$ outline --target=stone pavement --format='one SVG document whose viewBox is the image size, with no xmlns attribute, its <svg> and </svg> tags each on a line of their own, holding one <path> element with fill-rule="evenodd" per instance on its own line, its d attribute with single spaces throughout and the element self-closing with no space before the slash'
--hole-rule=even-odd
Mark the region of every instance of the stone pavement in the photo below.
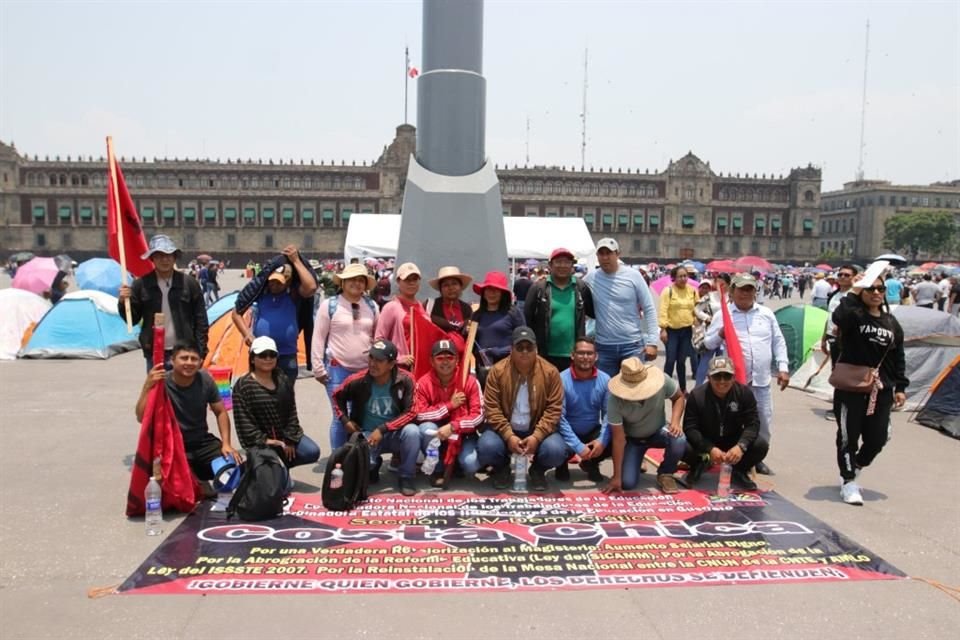
<svg viewBox="0 0 960 640">
<path fill-rule="evenodd" d="M 88 599 L 88 588 L 117 584 L 131 574 L 159 542 L 144 535 L 142 521 L 123 517 L 130 462 L 139 430 L 132 411 L 144 374 L 143 357 L 136 351 L 105 361 L 21 361 L 0 363 L 0 429 L 6 455 L 0 470 L 0 616 L 3 638 L 247 638 L 271 636 L 338 638 L 392 636 L 400 638 L 568 638 L 590 636 L 609 638 L 737 637 L 954 638 L 960 625 L 960 603 L 920 580 L 838 583 L 519 593 L 387 595 L 140 596 L 127 595 Z M 955 473 L 960 443 L 895 413 L 893 440 L 863 477 L 866 505 L 859 508 L 839 503 L 833 438 L 835 425 L 822 419 L 826 404 L 793 389 L 775 393 L 774 443 L 768 460 L 777 473 L 771 480 L 779 493 L 910 575 L 956 586 L 960 581 L 960 484 Z M 309 378 L 298 382 L 301 423 L 328 454 L 329 408 L 321 387 Z M 297 492 L 318 491 L 322 466 L 296 468 Z M 164 535 L 173 530 L 183 515 L 168 514 Z M 575 490 L 591 487 L 574 468 Z"/>
</svg>

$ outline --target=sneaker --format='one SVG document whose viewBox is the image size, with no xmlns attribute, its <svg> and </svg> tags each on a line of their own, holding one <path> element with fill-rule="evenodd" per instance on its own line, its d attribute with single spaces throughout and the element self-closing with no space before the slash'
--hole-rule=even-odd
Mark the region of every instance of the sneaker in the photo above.
<svg viewBox="0 0 960 640">
<path fill-rule="evenodd" d="M 501 468 L 494 469 L 492 475 L 494 488 L 500 490 L 505 490 L 510 487 L 512 476 L 510 467 L 508 464 L 504 464 Z"/>
<path fill-rule="evenodd" d="M 555 479 L 559 482 L 570 482 L 570 473 L 569 468 L 567 462 L 565 462 L 555 468 Z"/>
<path fill-rule="evenodd" d="M 593 461 L 581 461 L 579 465 L 580 469 L 586 472 L 588 479 L 593 482 L 598 484 L 604 482 L 606 479 L 599 469 L 599 462 Z"/>
<path fill-rule="evenodd" d="M 398 481 L 399 492 L 404 496 L 409 497 L 415 496 L 417 492 L 412 478 L 408 478 L 400 477 Z"/>
<path fill-rule="evenodd" d="M 545 492 L 547 489 L 547 482 L 545 476 L 545 470 L 536 464 L 531 464 L 529 471 L 529 481 L 531 490 L 538 492 Z"/>
<path fill-rule="evenodd" d="M 675 477 L 671 474 L 657 474 L 657 485 L 664 494 L 675 494 L 680 492 Z"/>
<path fill-rule="evenodd" d="M 852 481 L 847 481 L 842 484 L 840 490 L 842 501 L 847 504 L 862 506 L 863 504 L 863 499 L 859 487 L 855 481 L 851 480 Z"/>
<path fill-rule="evenodd" d="M 771 476 L 775 475 L 772 469 L 768 465 L 761 461 L 755 465 L 755 469 L 758 474 Z"/>
<path fill-rule="evenodd" d="M 754 491 L 758 490 L 758 486 L 750 476 L 745 471 L 738 469 L 733 469 L 731 476 L 731 484 L 736 486 L 741 489 L 747 491 Z"/>
</svg>

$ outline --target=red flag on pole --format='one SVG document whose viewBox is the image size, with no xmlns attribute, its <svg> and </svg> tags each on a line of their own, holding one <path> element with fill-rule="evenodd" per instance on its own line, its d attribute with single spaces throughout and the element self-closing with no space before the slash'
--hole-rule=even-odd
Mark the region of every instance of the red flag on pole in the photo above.
<svg viewBox="0 0 960 640">
<path fill-rule="evenodd" d="M 119 164 L 114 160 L 116 179 L 116 192 L 108 169 L 108 185 L 107 198 L 108 214 L 107 223 L 108 245 L 108 255 L 121 263 L 120 242 L 123 242 L 127 270 L 136 277 L 141 277 L 154 270 L 154 266 L 152 262 L 141 257 L 147 250 L 147 244 L 136 208 L 128 190 Z M 117 211 L 118 201 L 120 210 L 119 216 Z"/>
<path fill-rule="evenodd" d="M 732 360 L 735 370 L 735 379 L 742 384 L 747 384 L 746 367 L 742 349 L 729 309 L 729 305 L 727 301 L 726 288 L 721 281 L 719 287 L 721 302 L 722 315 L 724 324 L 723 328 L 726 347 L 728 357 Z"/>
<path fill-rule="evenodd" d="M 431 354 L 434 343 L 438 340 L 449 337 L 445 331 L 435 325 L 425 313 L 414 313 L 409 315 L 413 320 L 412 330 L 414 350 L 414 369 L 413 374 L 415 381 L 431 371 Z"/>
<path fill-rule="evenodd" d="M 410 66 L 412 67 L 409 67 L 408 74 L 410 78 L 415 78 L 420 74 L 419 70 L 415 67 Z"/>
</svg>

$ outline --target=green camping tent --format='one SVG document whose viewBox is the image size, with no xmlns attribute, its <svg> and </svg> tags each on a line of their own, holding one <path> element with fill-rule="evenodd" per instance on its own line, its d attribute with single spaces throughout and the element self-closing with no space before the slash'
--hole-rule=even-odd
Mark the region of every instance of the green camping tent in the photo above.
<svg viewBox="0 0 960 640">
<path fill-rule="evenodd" d="M 793 305 L 782 308 L 775 312 L 776 317 L 787 344 L 790 374 L 793 374 L 809 356 L 813 347 L 819 343 L 823 334 L 828 314 L 825 310 L 809 305 Z"/>
</svg>

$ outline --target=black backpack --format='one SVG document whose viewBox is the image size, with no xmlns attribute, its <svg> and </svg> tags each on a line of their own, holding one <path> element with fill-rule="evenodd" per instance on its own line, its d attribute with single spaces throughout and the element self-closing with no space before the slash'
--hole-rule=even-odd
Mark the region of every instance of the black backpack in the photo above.
<svg viewBox="0 0 960 640">
<path fill-rule="evenodd" d="M 287 469 L 275 450 L 269 447 L 251 447 L 247 452 L 247 457 L 243 466 L 243 475 L 226 511 L 228 519 L 236 516 L 245 521 L 256 521 L 274 518 L 282 514 L 285 498 L 288 475 Z"/>
<path fill-rule="evenodd" d="M 345 511 L 353 509 L 355 505 L 367 499 L 369 476 L 369 446 L 362 433 L 354 432 L 346 443 L 335 450 L 328 459 L 323 479 L 321 495 L 324 507 L 332 511 Z M 332 473 L 338 463 L 343 473 L 342 487 L 330 488 Z"/>
</svg>

